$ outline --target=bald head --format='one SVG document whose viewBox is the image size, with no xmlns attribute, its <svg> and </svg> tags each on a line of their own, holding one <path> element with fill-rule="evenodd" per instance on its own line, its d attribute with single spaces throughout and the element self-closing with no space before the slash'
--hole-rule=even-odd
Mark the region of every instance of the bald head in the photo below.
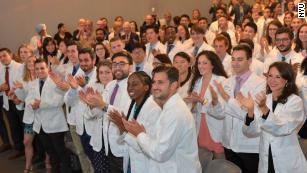
<svg viewBox="0 0 307 173">
<path fill-rule="evenodd" d="M 123 31 L 127 34 L 131 32 L 131 27 L 130 22 L 127 21 L 123 23 Z"/>
</svg>

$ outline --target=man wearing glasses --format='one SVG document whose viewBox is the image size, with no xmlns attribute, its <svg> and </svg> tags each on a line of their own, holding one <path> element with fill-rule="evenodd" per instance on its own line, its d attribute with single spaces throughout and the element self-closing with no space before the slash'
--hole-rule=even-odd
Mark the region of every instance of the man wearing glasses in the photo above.
<svg viewBox="0 0 307 173">
<path fill-rule="evenodd" d="M 277 61 L 283 61 L 288 63 L 292 65 L 295 71 L 297 71 L 299 67 L 301 62 L 303 61 L 304 57 L 300 54 L 294 51 L 292 48 L 293 41 L 294 37 L 293 33 L 290 28 L 285 27 L 283 27 L 278 29 L 275 35 L 276 42 L 276 46 L 278 50 L 276 53 L 269 57 L 265 59 L 265 71 L 266 73 L 268 69 L 271 64 Z"/>
</svg>

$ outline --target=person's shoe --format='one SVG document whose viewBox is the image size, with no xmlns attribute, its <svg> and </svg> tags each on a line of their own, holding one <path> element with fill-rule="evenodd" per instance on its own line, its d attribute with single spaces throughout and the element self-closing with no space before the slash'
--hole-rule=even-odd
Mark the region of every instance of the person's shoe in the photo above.
<svg viewBox="0 0 307 173">
<path fill-rule="evenodd" d="M 24 154 L 24 151 L 16 151 L 15 153 L 8 157 L 8 160 L 13 160 L 18 158 L 24 156 L 25 152 Z"/>
<path fill-rule="evenodd" d="M 4 152 L 11 149 L 12 148 L 10 144 L 4 144 L 0 146 L 0 153 Z"/>
</svg>

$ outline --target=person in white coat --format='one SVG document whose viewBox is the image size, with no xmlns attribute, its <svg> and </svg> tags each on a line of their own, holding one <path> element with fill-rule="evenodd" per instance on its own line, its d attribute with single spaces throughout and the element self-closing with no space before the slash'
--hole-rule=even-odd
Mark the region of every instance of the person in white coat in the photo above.
<svg viewBox="0 0 307 173">
<path fill-rule="evenodd" d="M 52 165 L 52 171 L 62 173 L 67 173 L 71 172 L 67 150 L 65 147 L 64 139 L 64 135 L 68 128 L 64 113 L 62 107 L 64 103 L 63 99 L 65 92 L 60 89 L 58 85 L 57 86 L 49 76 L 48 73 L 49 69 L 48 68 L 47 62 L 42 59 L 37 59 L 35 62 L 35 71 L 38 78 L 30 83 L 29 90 L 25 103 L 27 108 L 34 116 L 33 130 L 37 133 L 46 151 L 50 157 L 51 167 Z"/>
<path fill-rule="evenodd" d="M 98 94 L 92 94 L 86 97 L 90 98 L 87 103 L 93 108 L 91 112 L 97 116 L 103 117 L 103 140 L 105 152 L 108 156 L 110 165 L 110 169 L 112 173 L 123 173 L 123 157 L 125 153 L 125 147 L 124 143 L 118 140 L 118 139 L 121 134 L 119 129 L 110 119 L 108 115 L 111 110 L 116 109 L 122 112 L 126 115 L 128 111 L 129 107 L 130 98 L 127 91 L 127 79 L 133 62 L 131 57 L 129 53 L 125 52 L 119 52 L 112 55 L 112 70 L 113 76 L 115 80 L 111 81 L 106 87 L 102 95 Z"/>
<path fill-rule="evenodd" d="M 10 160 L 15 159 L 24 155 L 23 134 L 23 125 L 22 120 L 23 114 L 23 110 L 19 107 L 21 102 L 14 96 L 12 91 L 14 84 L 13 82 L 20 79 L 21 77 L 20 69 L 22 68 L 22 65 L 12 59 L 13 57 L 11 50 L 7 48 L 0 48 L 0 59 L 2 66 L 0 73 L 0 92 L 3 92 L 3 107 L 6 114 L 9 122 L 11 135 L 14 146 L 15 151 L 9 158 Z"/>
<path fill-rule="evenodd" d="M 192 75 L 191 58 L 187 53 L 183 52 L 178 52 L 175 56 L 174 58 L 173 65 L 179 72 L 179 81 L 180 85 L 177 91 L 177 92 L 183 99 L 187 97 L 189 95 L 188 92 L 191 83 Z"/>
<path fill-rule="evenodd" d="M 121 139 L 125 142 L 127 149 L 124 159 L 124 172 L 131 173 L 141 173 L 145 172 L 149 169 L 148 164 L 149 159 L 146 155 L 137 144 L 137 140 L 135 136 L 129 133 L 127 133 L 123 123 L 126 119 L 129 120 L 136 121 L 143 125 L 147 129 L 147 133 L 151 135 L 155 133 L 154 127 L 159 116 L 161 111 L 161 109 L 153 99 L 150 95 L 151 88 L 152 82 L 151 78 L 146 73 L 142 72 L 135 72 L 130 75 L 128 79 L 128 88 L 127 86 L 128 93 L 132 100 L 130 104 L 127 116 L 124 114 L 125 119 L 123 121 L 122 116 L 117 110 L 113 111 L 109 114 L 112 122 L 113 122 L 120 128 L 122 133 Z"/>
<path fill-rule="evenodd" d="M 164 45 L 159 41 L 158 36 L 159 38 L 159 33 L 158 29 L 153 26 L 150 26 L 146 27 L 146 38 L 148 42 L 145 46 L 146 48 L 146 54 L 145 61 L 150 64 L 152 64 L 153 60 L 155 55 L 160 54 L 164 54 L 166 53 L 166 49 L 165 45 Z"/>
<path fill-rule="evenodd" d="M 255 136 L 260 135 L 260 152 L 259 173 L 275 172 L 282 173 L 289 173 L 287 172 L 299 173 L 306 172 L 307 168 L 307 164 L 306 159 L 300 147 L 297 135 L 299 129 L 304 120 L 304 109 L 302 100 L 298 95 L 298 89 L 295 83 L 295 74 L 292 68 L 288 63 L 282 62 L 274 62 L 269 68 L 267 80 L 267 96 L 264 92 L 257 94 L 254 100 L 250 95 L 246 97 L 243 96 L 238 99 L 242 106 L 246 108 L 248 113 L 247 114 L 243 131 L 247 136 Z M 254 106 L 260 108 L 259 116 L 255 116 Z"/>
<path fill-rule="evenodd" d="M 196 56 L 201 52 L 204 50 L 209 50 L 214 51 L 213 47 L 208 44 L 204 41 L 204 30 L 200 27 L 196 25 L 193 25 L 191 29 L 191 37 L 193 41 L 193 45 L 192 47 L 185 50 L 185 52 L 189 54 L 189 55 L 193 57 L 192 62 L 192 64 L 194 64 Z"/>
<path fill-rule="evenodd" d="M 156 102 L 162 109 L 162 111 L 153 129 L 156 133 L 153 135 L 148 134 L 146 128 L 136 121 L 123 121 L 124 125 L 128 132 L 135 136 L 137 138 L 137 142 L 142 151 L 149 157 L 148 168 L 147 173 L 162 173 L 166 172 L 171 173 L 201 173 L 201 167 L 198 156 L 197 140 L 194 119 L 189 109 L 180 96 L 176 92 L 178 85 L 179 75 L 177 69 L 173 67 L 159 66 L 153 70 L 153 80 L 152 91 L 153 97 Z"/>
<path fill-rule="evenodd" d="M 243 109 L 237 99 L 239 92 L 246 96 L 250 93 L 253 97 L 257 94 L 265 90 L 265 80 L 249 70 L 252 62 L 252 51 L 248 45 L 240 44 L 233 48 L 232 59 L 232 69 L 235 74 L 222 83 L 216 82 L 215 83 L 218 92 L 222 97 L 217 105 L 221 109 L 215 108 L 215 113 L 210 114 L 218 118 L 224 118 L 223 123 L 223 129 L 222 140 L 226 159 L 234 163 L 241 168 L 243 173 L 258 173 L 259 151 L 259 137 L 248 137 L 243 134 L 242 129 L 247 111 Z M 223 100 L 224 104 L 221 104 Z"/>
<path fill-rule="evenodd" d="M 131 71 L 133 72 L 138 71 L 142 71 L 146 72 L 149 76 L 151 76 L 152 70 L 152 64 L 149 64 L 146 60 L 145 62 L 146 52 L 146 48 L 143 44 L 139 43 L 135 43 L 133 47 L 132 48 L 132 55 L 131 53 L 133 60 L 133 64 L 132 69 Z"/>
<path fill-rule="evenodd" d="M 102 114 L 97 113 L 96 115 L 97 111 L 92 111 L 90 107 L 90 102 L 86 99 L 88 98 L 87 94 L 91 93 L 95 93 L 101 96 L 106 86 L 113 79 L 112 70 L 111 72 L 112 67 L 112 63 L 108 60 L 103 60 L 98 64 L 97 71 L 97 81 L 89 83 L 85 89 L 78 91 L 79 97 L 82 102 L 80 106 L 82 106 L 84 111 L 83 118 L 84 116 L 85 121 L 91 122 L 90 127 L 86 127 L 91 130 L 89 145 L 91 146 L 92 154 L 91 162 L 96 173 L 110 173 L 110 166 L 109 159 L 105 152 L 105 147 L 103 143 L 103 133 L 102 135 L 103 127 L 103 118 Z"/>
<path fill-rule="evenodd" d="M 214 154 L 214 159 L 220 159 L 225 158 L 224 153 L 224 149 L 222 144 L 222 140 L 223 120 L 217 118 L 213 116 L 208 112 L 210 105 L 208 102 L 211 102 L 211 96 L 209 88 L 214 86 L 214 82 L 218 82 L 223 83 L 227 77 L 227 75 L 223 67 L 222 63 L 220 59 L 214 52 L 210 51 L 203 51 L 197 56 L 196 61 L 194 67 L 194 73 L 189 91 L 192 94 L 186 99 L 194 104 L 195 108 L 194 116 L 195 118 L 198 137 L 198 144 L 200 148 L 204 148 L 208 150 Z"/>
<path fill-rule="evenodd" d="M 32 55 L 26 59 L 25 58 L 23 71 L 22 78 L 14 82 L 14 92 L 18 99 L 24 103 L 27 96 L 29 92 L 30 87 L 29 83 L 37 78 L 36 77 L 34 66 L 34 62 L 36 61 L 36 57 Z M 25 108 L 23 117 L 24 129 L 24 137 L 25 153 L 25 157 L 26 159 L 24 173 L 29 173 L 32 169 L 32 160 L 34 153 L 33 143 L 35 132 L 33 131 L 33 127 L 34 115 L 26 106 Z M 50 164 L 46 163 L 46 169 L 50 170 L 51 166 Z M 48 161 L 49 162 L 49 158 Z"/>
</svg>

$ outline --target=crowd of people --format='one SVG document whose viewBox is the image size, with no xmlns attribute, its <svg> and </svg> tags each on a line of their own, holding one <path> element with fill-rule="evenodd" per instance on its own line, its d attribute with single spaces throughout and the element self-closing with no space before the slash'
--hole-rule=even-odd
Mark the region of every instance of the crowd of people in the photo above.
<svg viewBox="0 0 307 173">
<path fill-rule="evenodd" d="M 58 23 L 58 32 L 52 36 L 48 33 L 46 24 L 38 24 L 35 28 L 36 33 L 27 44 L 20 45 L 16 54 L 7 48 L 0 48 L 0 135 L 2 143 L 0 153 L 14 148 L 15 152 L 8 159 L 12 160 L 25 155 L 25 164 L 24 173 L 33 172 L 33 163 L 39 161 L 44 162 L 47 172 L 58 173 L 68 173 L 76 171 L 87 173 L 199 173 L 203 172 L 284 173 L 303 173 L 307 171 L 306 151 L 307 143 L 307 49 L 307 23 L 305 18 L 298 18 L 297 5 L 300 1 L 257 0 L 250 5 L 241 0 L 231 0 L 228 5 L 219 0 L 214 0 L 209 11 L 211 19 L 202 16 L 199 9 L 194 9 L 191 15 L 174 16 L 169 12 L 159 19 L 156 14 L 147 14 L 140 28 L 134 20 L 129 21 L 120 16 L 116 17 L 111 28 L 107 18 L 98 18 L 95 28 L 91 19 L 80 19 L 76 30 L 71 33 L 67 30 L 64 23 Z M 8 120 L 9 128 L 3 120 L 4 115 Z M 10 143 L 8 131 L 11 135 L 12 145 Z"/>
</svg>

